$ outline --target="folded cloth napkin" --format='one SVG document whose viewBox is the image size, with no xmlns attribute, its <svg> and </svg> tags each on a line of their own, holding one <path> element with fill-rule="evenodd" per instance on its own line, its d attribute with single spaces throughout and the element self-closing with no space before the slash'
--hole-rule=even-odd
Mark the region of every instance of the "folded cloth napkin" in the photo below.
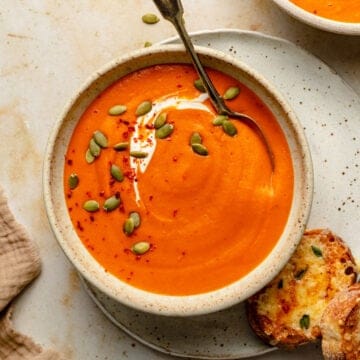
<svg viewBox="0 0 360 360">
<path fill-rule="evenodd" d="M 45 351 L 28 337 L 16 332 L 12 327 L 11 319 L 12 311 L 12 307 L 11 302 L 40 272 L 41 265 L 38 250 L 29 238 L 24 228 L 15 220 L 8 207 L 6 199 L 2 190 L 0 188 L 0 360 L 18 360 L 22 359 L 31 360 L 59 360 L 62 358 L 57 353 L 51 350 Z"/>
</svg>

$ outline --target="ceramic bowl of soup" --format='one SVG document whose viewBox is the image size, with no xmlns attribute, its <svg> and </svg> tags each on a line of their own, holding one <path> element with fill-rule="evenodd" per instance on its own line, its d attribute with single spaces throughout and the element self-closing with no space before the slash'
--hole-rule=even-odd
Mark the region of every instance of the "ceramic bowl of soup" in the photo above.
<svg viewBox="0 0 360 360">
<path fill-rule="evenodd" d="M 360 35 L 360 0 L 294 0 L 272 0 L 290 15 L 303 22 L 309 25 L 326 31 L 343 34 L 352 35 Z"/>
<path fill-rule="evenodd" d="M 264 79 L 244 64 L 220 52 L 204 48 L 196 48 L 215 85 L 229 107 L 254 118 L 262 129 L 274 155 L 274 169 L 264 145 L 258 134 L 241 121 L 218 115 L 204 92 L 188 56 L 180 45 L 167 45 L 138 50 L 110 63 L 90 78 L 68 104 L 50 136 L 44 166 L 44 195 L 48 217 L 53 231 L 64 252 L 82 276 L 94 286 L 117 301 L 139 310 L 161 315 L 188 316 L 210 313 L 229 307 L 251 296 L 277 274 L 291 256 L 303 233 L 311 206 L 313 181 L 310 153 L 301 126 L 292 111 L 277 91 Z"/>
</svg>

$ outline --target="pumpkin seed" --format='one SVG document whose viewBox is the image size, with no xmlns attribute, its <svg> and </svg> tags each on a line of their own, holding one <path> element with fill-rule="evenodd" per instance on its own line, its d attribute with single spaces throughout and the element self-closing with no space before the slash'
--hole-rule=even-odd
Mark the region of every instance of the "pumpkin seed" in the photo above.
<svg viewBox="0 0 360 360">
<path fill-rule="evenodd" d="M 142 116 L 151 111 L 152 107 L 152 103 L 149 101 L 145 101 L 138 105 L 138 106 L 135 113 L 137 117 L 138 116 Z"/>
<path fill-rule="evenodd" d="M 121 198 L 118 196 L 114 195 L 109 198 L 105 200 L 103 207 L 104 210 L 108 212 L 115 210 L 119 206 L 121 202 Z"/>
<path fill-rule="evenodd" d="M 117 151 L 121 151 L 126 150 L 129 146 L 129 142 L 121 142 L 116 144 L 112 147 Z"/>
<path fill-rule="evenodd" d="M 228 135 L 233 137 L 234 136 L 237 134 L 237 129 L 234 124 L 230 121 L 228 120 L 224 120 L 222 124 L 223 131 Z"/>
<path fill-rule="evenodd" d="M 130 156 L 137 158 L 145 158 L 149 155 L 147 154 L 149 153 L 141 151 L 137 151 L 133 150 L 135 151 L 130 151 Z"/>
<path fill-rule="evenodd" d="M 201 79 L 198 79 L 194 81 L 194 84 L 195 88 L 201 92 L 205 93 L 206 91 L 206 90 L 203 83 Z"/>
<path fill-rule="evenodd" d="M 99 210 L 99 203 L 95 200 L 87 200 L 83 205 L 83 209 L 84 209 L 89 212 L 95 212 Z"/>
<path fill-rule="evenodd" d="M 300 270 L 296 272 L 294 276 L 296 280 L 301 280 L 307 271 L 308 269 L 306 266 L 304 269 L 300 269 Z"/>
<path fill-rule="evenodd" d="M 72 175 L 71 173 L 68 179 L 68 184 L 70 189 L 72 190 L 76 188 L 78 186 L 79 182 L 79 178 L 77 174 L 76 173 L 72 173 Z"/>
<path fill-rule="evenodd" d="M 112 116 L 117 116 L 122 114 L 126 112 L 127 111 L 127 107 L 124 105 L 122 105 L 118 104 L 113 106 L 108 110 L 108 114 Z"/>
<path fill-rule="evenodd" d="M 308 329 L 310 325 L 310 316 L 306 314 L 304 314 L 300 320 L 299 323 L 301 328 L 304 329 Z"/>
<path fill-rule="evenodd" d="M 97 157 L 100 155 L 101 151 L 101 150 L 100 146 L 96 143 L 94 139 L 93 138 L 90 140 L 89 147 L 90 151 L 92 155 L 92 156 Z"/>
<path fill-rule="evenodd" d="M 192 145 L 192 150 L 196 153 L 202 156 L 206 156 L 208 155 L 208 151 L 207 149 L 204 145 L 197 143 L 193 144 Z"/>
<path fill-rule="evenodd" d="M 144 44 L 145 49 L 147 47 L 151 47 L 152 45 L 152 43 L 148 41 L 147 40 Z"/>
<path fill-rule="evenodd" d="M 166 123 L 167 119 L 167 115 L 166 113 L 162 113 L 158 115 L 154 122 L 154 125 L 155 129 L 159 129 L 160 128 Z"/>
<path fill-rule="evenodd" d="M 126 234 L 124 235 L 130 236 L 133 232 L 135 228 L 135 226 L 133 218 L 130 217 L 126 219 L 123 225 L 123 232 Z"/>
<path fill-rule="evenodd" d="M 228 116 L 224 115 L 218 115 L 213 119 L 212 124 L 215 126 L 221 126 L 225 120 L 228 120 Z"/>
<path fill-rule="evenodd" d="M 136 228 L 140 226 L 141 222 L 140 214 L 137 212 L 132 212 L 129 214 L 129 218 L 132 218 L 134 223 L 134 227 Z"/>
<path fill-rule="evenodd" d="M 229 87 L 225 92 L 223 96 L 223 99 L 227 100 L 231 100 L 235 98 L 239 95 L 240 91 L 241 90 L 237 87 Z"/>
<path fill-rule="evenodd" d="M 174 129 L 174 125 L 172 124 L 167 124 L 169 123 L 165 124 L 161 127 L 155 131 L 155 136 L 160 139 L 164 139 L 171 135 Z"/>
<path fill-rule="evenodd" d="M 116 180 L 120 182 L 122 182 L 124 179 L 123 170 L 122 172 L 121 168 L 114 164 L 112 164 L 110 170 L 111 176 Z"/>
<path fill-rule="evenodd" d="M 131 249 L 134 254 L 138 255 L 142 255 L 149 251 L 150 247 L 150 244 L 147 242 L 138 242 L 134 244 Z"/>
<path fill-rule="evenodd" d="M 199 144 L 203 143 L 202 142 L 202 138 L 201 135 L 197 132 L 193 132 L 190 138 L 190 145 Z"/>
<path fill-rule="evenodd" d="M 159 17 L 155 14 L 151 13 L 147 13 L 142 16 L 142 21 L 147 24 L 154 24 L 160 21 Z"/>
<path fill-rule="evenodd" d="M 92 164 L 90 163 L 94 162 L 95 158 L 92 154 L 90 150 L 91 149 L 87 149 L 85 156 L 85 159 L 87 163 Z"/>
<path fill-rule="evenodd" d="M 320 257 L 322 257 L 322 253 L 321 249 L 317 247 L 312 245 L 311 248 L 315 256 Z"/>
<path fill-rule="evenodd" d="M 108 140 L 107 137 L 100 131 L 98 130 L 94 132 L 93 137 L 96 143 L 102 148 L 106 148 L 108 144 Z"/>
</svg>

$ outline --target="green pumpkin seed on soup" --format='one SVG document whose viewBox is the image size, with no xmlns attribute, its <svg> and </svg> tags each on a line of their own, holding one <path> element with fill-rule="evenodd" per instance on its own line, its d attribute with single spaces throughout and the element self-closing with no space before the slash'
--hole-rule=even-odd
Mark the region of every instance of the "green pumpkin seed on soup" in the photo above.
<svg viewBox="0 0 360 360">
<path fill-rule="evenodd" d="M 155 134 L 156 138 L 163 139 L 164 139 L 170 136 L 172 133 L 174 129 L 174 126 L 175 125 L 166 123 L 155 131 Z"/>
<path fill-rule="evenodd" d="M 118 104 L 120 105 L 115 105 L 113 106 L 108 110 L 108 114 L 112 116 L 118 116 L 126 112 L 127 111 L 127 107 L 124 105 L 122 105 Z"/>
<path fill-rule="evenodd" d="M 138 242 L 134 244 L 133 245 L 131 248 L 132 252 L 137 255 L 142 255 L 146 253 L 150 250 L 150 244 L 147 242 Z"/>
<path fill-rule="evenodd" d="M 137 108 L 135 112 L 136 116 L 142 116 L 146 114 L 151 111 L 152 107 L 152 105 L 151 101 L 145 101 L 141 103 L 140 103 Z"/>
<path fill-rule="evenodd" d="M 239 95 L 240 91 L 241 90 L 237 87 L 229 87 L 225 92 L 223 96 L 223 99 L 227 100 L 231 100 L 235 98 Z"/>
</svg>

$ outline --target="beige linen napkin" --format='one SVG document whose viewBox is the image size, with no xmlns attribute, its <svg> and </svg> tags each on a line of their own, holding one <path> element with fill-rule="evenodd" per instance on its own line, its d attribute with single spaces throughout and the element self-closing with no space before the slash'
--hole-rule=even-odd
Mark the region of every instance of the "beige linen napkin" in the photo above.
<svg viewBox="0 0 360 360">
<path fill-rule="evenodd" d="M 62 358 L 54 351 L 45 351 L 28 337 L 16 332 L 12 327 L 11 319 L 12 309 L 11 302 L 40 272 L 41 265 L 38 250 L 28 237 L 24 228 L 16 222 L 8 207 L 6 199 L 2 190 L 0 188 L 0 360 L 18 360 L 22 359 L 31 360 L 58 360 Z"/>
</svg>

